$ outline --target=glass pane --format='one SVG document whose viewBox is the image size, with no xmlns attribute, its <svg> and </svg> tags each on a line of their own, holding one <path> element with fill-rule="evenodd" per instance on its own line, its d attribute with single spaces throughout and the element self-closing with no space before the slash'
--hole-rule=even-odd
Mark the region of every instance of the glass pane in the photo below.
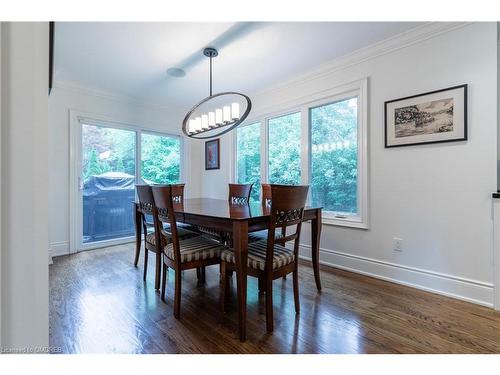
<svg viewBox="0 0 500 375">
<path fill-rule="evenodd" d="M 261 143 L 260 132 L 260 123 L 253 124 L 237 128 L 237 183 L 254 183 L 251 195 L 251 200 L 258 202 L 260 199 L 261 190 L 260 165 L 260 147 Z"/>
<path fill-rule="evenodd" d="M 311 189 L 313 205 L 322 205 L 325 211 L 332 211 L 338 213 L 357 214 L 357 109 L 358 101 L 356 97 L 338 102 L 310 109 L 311 133 Z"/>
<path fill-rule="evenodd" d="M 133 208 L 131 203 L 135 198 L 135 165 L 136 133 L 132 131 L 82 124 L 82 174 L 83 184 L 82 188 L 83 212 L 83 243 L 106 240 L 130 236 L 134 235 Z"/>
<path fill-rule="evenodd" d="M 301 183 L 301 160 L 300 156 L 301 142 L 301 115 L 299 112 L 290 114 L 268 120 L 269 134 L 269 170 L 268 174 L 270 183 L 295 185 Z"/>
<path fill-rule="evenodd" d="M 180 137 L 173 137 L 143 133 L 141 137 L 141 170 L 142 178 L 145 183 L 168 184 L 179 183 L 180 179 Z"/>
</svg>

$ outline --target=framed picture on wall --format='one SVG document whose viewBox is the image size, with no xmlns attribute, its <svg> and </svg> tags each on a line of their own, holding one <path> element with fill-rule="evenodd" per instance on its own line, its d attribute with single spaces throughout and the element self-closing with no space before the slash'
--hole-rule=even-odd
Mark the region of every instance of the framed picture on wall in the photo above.
<svg viewBox="0 0 500 375">
<path fill-rule="evenodd" d="M 467 140 L 467 84 L 462 85 L 393 100 L 385 102 L 385 148 L 424 144 L 460 141 Z"/>
<path fill-rule="evenodd" d="M 208 170 L 220 169 L 220 140 L 218 139 L 205 142 L 205 169 Z"/>
</svg>

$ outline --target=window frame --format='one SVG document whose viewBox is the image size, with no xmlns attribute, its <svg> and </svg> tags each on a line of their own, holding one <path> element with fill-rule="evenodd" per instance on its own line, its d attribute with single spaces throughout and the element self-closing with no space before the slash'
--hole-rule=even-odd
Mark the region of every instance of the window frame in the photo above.
<svg viewBox="0 0 500 375">
<path fill-rule="evenodd" d="M 135 236 L 91 242 L 92 243 L 83 243 L 83 214 L 82 197 L 79 188 L 81 175 L 82 159 L 82 124 L 98 126 L 130 131 L 135 132 L 135 184 L 142 184 L 141 141 L 142 133 L 173 137 L 178 137 L 180 141 L 180 175 L 179 182 L 185 181 L 184 171 L 188 162 L 184 156 L 187 154 L 185 148 L 184 139 L 181 134 L 162 132 L 150 127 L 138 125 L 124 121 L 117 121 L 111 118 L 91 113 L 82 112 L 75 110 L 70 110 L 70 206 L 70 231 L 69 252 L 70 254 L 93 249 L 128 243 L 135 241 Z"/>
<path fill-rule="evenodd" d="M 262 183 L 268 183 L 269 147 L 269 120 L 278 117 L 299 112 L 301 113 L 301 184 L 309 184 L 311 176 L 311 127 L 312 129 L 310 110 L 314 108 L 348 99 L 354 97 L 358 97 L 358 123 L 357 128 L 358 176 L 357 193 L 358 211 L 357 215 L 348 215 L 340 217 L 335 212 L 323 211 L 323 224 L 337 226 L 365 229 L 369 229 L 369 203 L 368 180 L 369 176 L 368 153 L 368 95 L 368 79 L 364 78 L 326 90 L 318 92 L 278 105 L 266 108 L 259 113 L 255 113 L 245 122 L 244 126 L 260 123 L 261 129 L 261 179 Z M 237 133 L 233 132 L 233 180 L 237 180 Z M 309 193 L 307 204 L 311 204 L 311 194 Z"/>
</svg>

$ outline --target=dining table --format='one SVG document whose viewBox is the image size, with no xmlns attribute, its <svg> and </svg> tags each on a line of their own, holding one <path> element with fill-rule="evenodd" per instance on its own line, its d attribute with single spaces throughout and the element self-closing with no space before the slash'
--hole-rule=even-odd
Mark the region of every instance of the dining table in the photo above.
<svg viewBox="0 0 500 375">
<path fill-rule="evenodd" d="M 237 293 L 239 336 L 241 341 L 246 341 L 247 277 L 248 239 L 249 233 L 263 230 L 269 228 L 270 206 L 259 202 L 253 202 L 241 204 L 232 203 L 227 200 L 207 198 L 193 198 L 191 199 L 184 199 L 180 202 L 174 202 L 175 220 L 179 222 L 196 226 L 208 227 L 218 232 L 229 233 L 232 238 L 233 247 L 235 254 Z M 319 266 L 319 253 L 322 222 L 322 207 L 306 206 L 304 210 L 304 221 L 311 221 L 311 258 L 315 281 L 317 289 L 321 292 L 321 284 Z M 134 202 L 135 210 L 136 254 L 136 260 L 140 251 L 142 231 L 142 215 L 138 208 L 138 202 Z"/>
</svg>

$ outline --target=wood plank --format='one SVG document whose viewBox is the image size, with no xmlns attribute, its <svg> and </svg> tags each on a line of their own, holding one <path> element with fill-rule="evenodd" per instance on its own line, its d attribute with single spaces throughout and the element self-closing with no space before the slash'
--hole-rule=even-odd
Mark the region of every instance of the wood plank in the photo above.
<svg viewBox="0 0 500 375">
<path fill-rule="evenodd" d="M 54 258 L 54 263 L 50 268 L 50 345 L 61 349 L 65 353 L 336 353 L 500 353 L 500 314 L 491 309 L 446 297 L 341 270 L 322 267 L 322 292 L 318 292 L 310 263 L 302 263 L 299 268 L 301 313 L 296 317 L 294 308 L 292 280 L 275 280 L 273 290 L 275 326 L 273 334 L 266 333 L 264 295 L 259 296 L 257 280 L 248 278 L 247 317 L 247 340 L 243 343 L 239 341 L 236 278 L 231 279 L 231 298 L 227 313 L 221 313 L 219 306 L 219 266 L 206 267 L 206 285 L 198 286 L 195 270 L 183 271 L 183 299 L 181 320 L 173 318 L 174 273 L 169 271 L 166 303 L 161 302 L 159 293 L 154 291 L 154 273 L 150 273 L 145 284 L 142 280 L 142 256 L 137 269 L 133 265 L 135 250 L 134 243 L 84 252 L 73 255 Z M 150 259 L 152 269 L 154 259 Z"/>
</svg>

